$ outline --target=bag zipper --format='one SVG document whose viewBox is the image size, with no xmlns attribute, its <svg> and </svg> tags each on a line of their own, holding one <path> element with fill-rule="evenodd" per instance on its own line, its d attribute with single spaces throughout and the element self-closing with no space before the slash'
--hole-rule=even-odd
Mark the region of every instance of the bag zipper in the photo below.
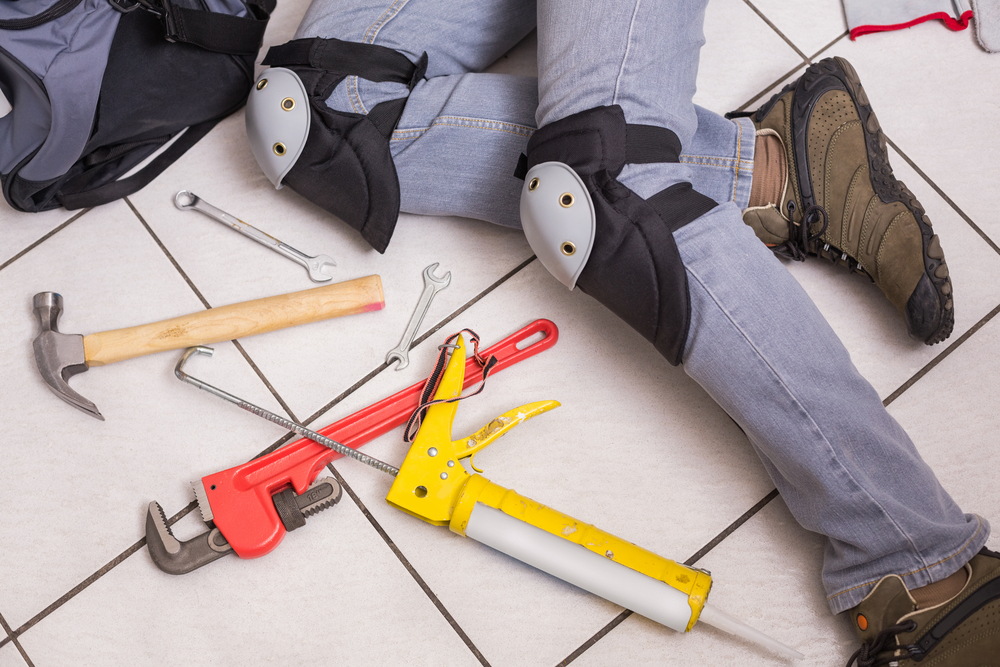
<svg viewBox="0 0 1000 667">
<path fill-rule="evenodd" d="M 9 30 L 23 30 L 33 28 L 60 17 L 66 14 L 75 8 L 83 0 L 57 0 L 57 2 L 44 11 L 32 17 L 21 19 L 16 19 L 0 20 L 0 29 Z"/>
</svg>

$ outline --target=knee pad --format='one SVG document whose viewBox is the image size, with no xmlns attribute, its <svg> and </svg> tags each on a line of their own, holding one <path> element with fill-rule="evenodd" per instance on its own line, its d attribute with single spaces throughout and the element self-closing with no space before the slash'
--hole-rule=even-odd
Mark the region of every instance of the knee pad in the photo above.
<svg viewBox="0 0 1000 667">
<path fill-rule="evenodd" d="M 614 105 L 580 112 L 539 129 L 529 141 L 526 161 L 518 171 L 526 178 L 521 197 L 522 226 L 531 247 L 543 265 L 570 289 L 579 286 L 653 343 L 657 350 L 673 365 L 680 364 L 690 323 L 690 305 L 686 274 L 672 233 L 717 206 L 715 201 L 693 190 L 690 183 L 677 183 L 645 200 L 616 180 L 625 164 L 679 162 L 680 143 L 674 132 L 662 127 L 628 124 L 620 106 Z"/>
<path fill-rule="evenodd" d="M 247 132 L 252 151 L 259 165 L 276 188 L 286 185 L 356 229 L 380 253 L 384 252 L 392 235 L 400 209 L 399 183 L 388 142 L 406 104 L 406 97 L 379 103 L 366 114 L 334 111 L 325 102 L 339 83 L 352 74 L 376 82 L 395 82 L 405 84 L 411 90 L 424 75 L 427 63 L 426 53 L 415 64 L 396 51 L 381 46 L 330 39 L 313 38 L 296 40 L 270 49 L 262 64 L 269 67 L 257 80 L 248 98 L 246 112 Z"/>
</svg>

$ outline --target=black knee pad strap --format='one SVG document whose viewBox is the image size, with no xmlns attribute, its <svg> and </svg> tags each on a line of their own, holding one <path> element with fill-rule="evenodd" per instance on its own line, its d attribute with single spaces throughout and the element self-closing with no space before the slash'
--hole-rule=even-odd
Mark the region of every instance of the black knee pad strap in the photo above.
<svg viewBox="0 0 1000 667">
<path fill-rule="evenodd" d="M 395 82 L 405 84 L 411 90 L 424 75 L 427 64 L 426 53 L 414 64 L 397 51 L 377 45 L 314 38 L 296 40 L 270 49 L 262 65 L 289 68 L 300 78 L 309 96 L 311 119 L 307 141 L 295 164 L 282 179 L 292 189 L 355 228 L 380 253 L 385 251 L 397 221 L 400 205 L 400 188 L 388 141 L 406 105 L 406 97 L 379 103 L 367 115 L 331 110 L 325 102 L 338 84 L 348 76 L 354 75 L 376 82 Z"/>
<path fill-rule="evenodd" d="M 679 162 L 680 143 L 674 132 L 662 127 L 626 124 L 623 109 L 616 105 L 582 111 L 539 129 L 528 142 L 527 169 L 546 162 L 563 162 L 579 174 L 592 197 L 596 218 L 596 231 L 590 256 L 577 282 L 583 291 L 597 299 L 654 344 L 657 350 L 674 366 L 681 362 L 690 320 L 690 304 L 685 270 L 672 233 L 717 206 L 715 201 L 693 190 L 689 183 L 676 184 L 645 200 L 616 180 L 625 163 Z"/>
</svg>

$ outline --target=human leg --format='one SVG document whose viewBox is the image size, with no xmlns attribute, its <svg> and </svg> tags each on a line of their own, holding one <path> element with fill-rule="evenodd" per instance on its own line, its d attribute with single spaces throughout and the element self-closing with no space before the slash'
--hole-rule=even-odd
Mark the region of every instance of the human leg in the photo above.
<svg viewBox="0 0 1000 667">
<path fill-rule="evenodd" d="M 939 484 L 899 425 L 887 414 L 874 390 L 854 369 L 848 354 L 803 290 L 765 248 L 755 243 L 740 216 L 748 201 L 741 199 L 719 206 L 674 233 L 690 286 L 692 320 L 683 359 L 685 371 L 701 384 L 745 430 L 794 515 L 804 526 L 829 537 L 824 566 L 824 581 L 834 613 L 854 607 L 881 577 L 894 572 L 901 575 L 914 588 L 951 575 L 969 561 L 986 540 L 988 525 L 976 516 L 962 513 Z M 593 8 L 601 17 L 604 63 L 590 63 L 575 48 L 564 24 L 549 28 L 573 12 L 560 11 L 558 1 L 539 2 L 539 128 L 599 104 L 620 104 L 629 122 L 656 124 L 672 129 L 683 142 L 693 138 L 699 118 L 691 101 L 701 36 L 702 3 L 638 3 Z M 690 176 L 689 164 L 627 165 L 618 180 L 645 197 Z M 585 76 L 578 76 L 574 62 L 588 62 Z M 670 63 L 671 74 L 663 74 L 661 64 Z"/>
</svg>

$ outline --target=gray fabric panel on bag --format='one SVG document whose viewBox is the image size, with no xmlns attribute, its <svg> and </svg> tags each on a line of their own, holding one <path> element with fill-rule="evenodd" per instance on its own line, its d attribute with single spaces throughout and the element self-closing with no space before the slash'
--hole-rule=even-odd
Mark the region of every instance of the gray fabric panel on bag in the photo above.
<svg viewBox="0 0 1000 667">
<path fill-rule="evenodd" d="M 0 174 L 6 174 L 41 145 L 48 133 L 51 119 L 51 111 L 47 97 L 38 80 L 32 73 L 28 72 L 5 51 L 0 47 L 0 83 L 8 100 L 17 100 L 17 113 L 12 112 L 0 119 Z"/>
<path fill-rule="evenodd" d="M 66 173 L 79 157 L 90 136 L 94 120 L 94 114 L 108 55 L 121 13 L 114 10 L 106 0 L 84 0 L 75 9 L 59 19 L 19 32 L 19 40 L 3 40 L 11 55 L 40 77 L 52 103 L 51 128 L 47 138 L 33 158 L 20 170 L 19 177 L 31 181 L 46 181 Z M 0 3 L 3 9 L 0 18 L 23 18 L 24 12 L 10 12 L 11 7 L 22 3 Z M 40 13 L 51 1 L 41 3 L 37 1 L 26 3 L 32 7 L 31 14 Z M 19 100 L 11 100 L 14 110 L 1 123 L 20 113 Z M 17 136 L 12 138 L 20 146 L 21 137 Z"/>
</svg>

